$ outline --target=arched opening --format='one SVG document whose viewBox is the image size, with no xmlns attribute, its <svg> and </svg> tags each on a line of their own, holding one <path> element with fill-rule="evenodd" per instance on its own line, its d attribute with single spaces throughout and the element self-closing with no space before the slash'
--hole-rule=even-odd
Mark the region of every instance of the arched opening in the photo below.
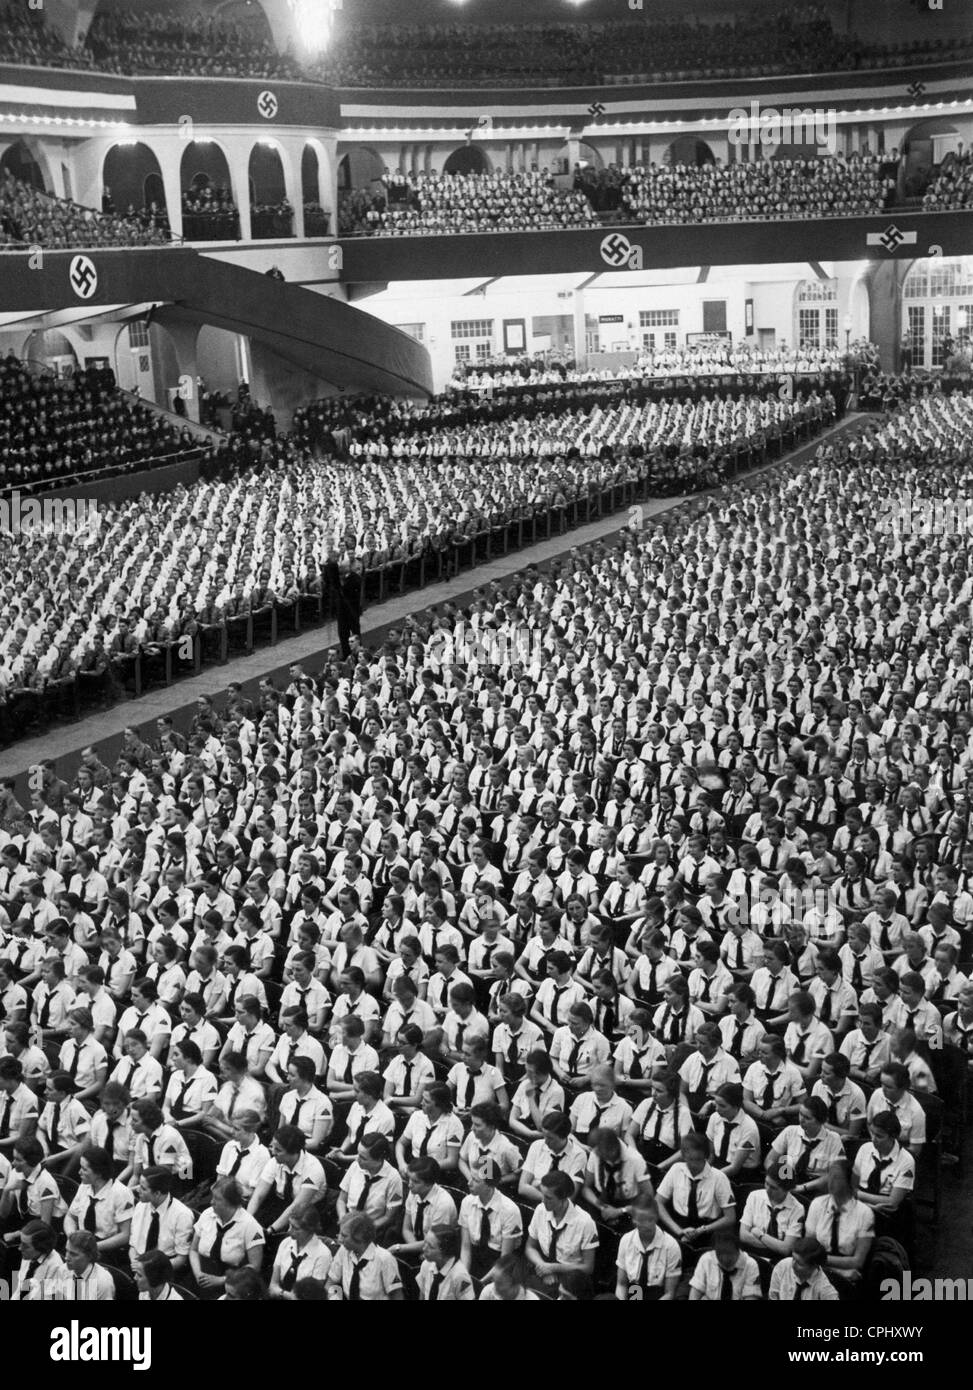
<svg viewBox="0 0 973 1390">
<path fill-rule="evenodd" d="M 322 166 L 318 151 L 313 144 L 307 143 L 302 153 L 301 174 L 302 199 L 304 207 L 304 223 L 305 235 L 309 237 L 329 235 L 329 218 L 322 204 Z"/>
<path fill-rule="evenodd" d="M 270 239 L 294 236 L 293 210 L 287 205 L 285 175 L 279 148 L 274 142 L 260 142 L 252 149 L 249 166 L 252 235 L 254 239 Z"/>
<path fill-rule="evenodd" d="M 18 140 L 6 148 L 0 156 L 0 174 L 5 175 L 9 174 L 29 187 L 41 192 L 48 191 L 41 165 L 24 141 Z"/>
<path fill-rule="evenodd" d="M 919 197 L 926 190 L 934 170 L 949 153 L 959 153 L 962 143 L 957 127 L 948 119 L 930 119 L 918 123 L 908 132 L 903 141 L 899 191 L 907 197 Z"/>
<path fill-rule="evenodd" d="M 273 42 L 270 24 L 267 15 L 260 4 L 250 0 L 226 0 L 214 8 L 213 15 L 221 24 L 247 29 L 249 36 L 256 40 L 269 43 Z"/>
<path fill-rule="evenodd" d="M 601 153 L 592 145 L 582 142 L 579 146 L 579 164 L 582 169 L 600 170 L 605 166 Z"/>
<path fill-rule="evenodd" d="M 183 235 L 188 240 L 239 240 L 239 217 L 233 201 L 228 161 L 222 147 L 211 141 L 193 141 L 188 144 L 183 154 L 180 171 L 183 211 Z"/>
<path fill-rule="evenodd" d="M 481 146 L 470 144 L 459 147 L 449 155 L 444 165 L 444 173 L 451 174 L 484 174 L 491 172 L 491 163 L 486 153 Z"/>
<path fill-rule="evenodd" d="M 373 185 L 381 182 L 385 173 L 385 163 L 374 149 L 362 146 L 350 149 L 343 154 L 339 162 L 338 171 L 338 185 L 340 190 L 349 190 L 368 189 Z"/>
<path fill-rule="evenodd" d="M 154 152 L 143 142 L 113 146 L 106 154 L 102 174 L 104 197 L 110 201 L 108 205 L 121 215 L 136 216 L 143 212 L 151 214 L 154 204 L 156 215 L 166 218 L 168 213 L 160 165 Z"/>
<path fill-rule="evenodd" d="M 25 342 L 23 356 L 29 367 L 33 369 L 50 371 L 62 379 L 70 378 L 78 367 L 78 358 L 74 347 L 67 337 L 56 329 L 34 331 Z"/>
<path fill-rule="evenodd" d="M 679 164 L 694 167 L 700 167 L 715 163 L 715 157 L 711 148 L 703 141 L 692 135 L 683 135 L 674 140 L 668 148 L 665 161 L 671 165 Z"/>
</svg>

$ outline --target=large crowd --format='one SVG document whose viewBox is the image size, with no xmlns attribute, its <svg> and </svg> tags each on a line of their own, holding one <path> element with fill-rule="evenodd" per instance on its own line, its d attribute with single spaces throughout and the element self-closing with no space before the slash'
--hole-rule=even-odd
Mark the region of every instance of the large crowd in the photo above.
<svg viewBox="0 0 973 1390">
<path fill-rule="evenodd" d="M 480 174 L 384 173 L 381 188 L 344 190 L 339 200 L 339 235 L 390 236 L 584 228 L 609 220 L 657 225 L 880 215 L 896 204 L 898 151 L 811 158 L 769 159 L 725 165 L 720 161 L 695 165 L 682 162 L 577 170 L 572 189 L 562 188 L 548 171 L 515 172 L 499 170 Z M 970 155 L 949 156 L 934 172 L 922 204 L 929 211 L 961 209 L 970 205 Z"/>
<path fill-rule="evenodd" d="M 453 545 L 457 540 L 588 496 L 589 490 L 646 474 L 678 479 L 683 490 L 719 481 L 727 460 L 753 450 L 763 455 L 770 440 L 834 415 L 834 398 L 810 389 L 782 402 L 772 388 L 762 393 L 703 394 L 701 400 L 630 398 L 593 409 L 582 399 L 540 412 L 474 403 L 374 411 L 342 441 L 340 457 L 320 449 L 326 427 L 346 428 L 320 408 L 301 415 L 293 436 L 277 439 L 261 420 L 252 429 L 247 416 L 229 448 L 225 479 L 99 508 L 96 526 L 0 536 L 0 561 L 9 573 L 33 576 L 21 593 L 11 581 L 0 636 L 0 688 L 33 689 L 155 643 L 172 641 L 273 603 L 320 591 L 327 565 L 353 563 L 365 570 Z M 52 391 L 9 366 L 22 391 Z M 165 425 L 152 423 L 171 445 Z"/>
<path fill-rule="evenodd" d="M 973 476 L 973 396 L 926 391 L 885 418 L 821 446 L 811 462 L 786 466 L 599 543 L 404 623 L 313 674 L 294 664 L 284 686 L 200 701 L 185 733 L 160 718 L 152 744 L 130 729 L 111 768 L 89 747 L 69 784 L 47 762 L 22 801 L 4 784 L 0 852 L 0 1225 L 14 1299 L 313 1299 L 462 1301 L 855 1299 L 912 1257 L 941 1148 L 958 1143 L 973 1040 L 970 611 L 966 529 L 932 523 L 934 500 L 966 499 Z M 171 574 L 213 578 L 248 506 L 263 518 L 249 534 L 268 574 L 270 533 L 289 526 L 283 508 L 250 488 L 233 503 L 217 490 L 185 557 L 156 517 L 145 517 L 161 594 Z M 135 539 L 101 548 L 120 557 L 112 598 L 138 590 Z M 479 461 L 473 486 L 496 492 Z"/>
<path fill-rule="evenodd" d="M 468 85 L 471 81 L 500 85 L 593 83 L 620 76 L 667 80 L 903 67 L 962 59 L 971 55 L 970 42 L 937 39 L 883 46 L 837 30 L 823 12 L 785 10 L 775 17 L 742 13 L 718 25 L 643 19 L 606 25 L 575 23 L 519 25 L 345 26 L 339 23 L 325 56 L 309 65 L 275 49 L 267 31 L 205 15 L 188 16 L 143 9 L 96 15 L 81 45 L 69 48 L 44 21 L 44 16 L 8 0 L 0 13 L 0 59 L 20 65 L 93 68 L 114 73 L 313 80 L 352 87 Z"/>
<path fill-rule="evenodd" d="M 973 207 L 973 152 L 961 150 L 945 157 L 922 198 L 923 209 L 931 212 L 963 209 Z"/>
<path fill-rule="evenodd" d="M 718 162 L 694 167 L 682 164 L 641 166 L 625 171 L 622 183 L 622 210 L 628 219 L 649 224 L 790 219 L 877 214 L 887 206 L 895 191 L 895 180 L 879 173 L 886 157 L 850 155 L 831 158 L 766 160 L 725 166 Z"/>
<path fill-rule="evenodd" d="M 168 223 L 164 211 L 156 206 L 137 212 L 131 207 L 126 215 L 97 211 L 33 188 L 5 170 L 0 183 L 0 234 L 24 248 L 36 245 L 53 249 L 164 245 L 170 241 Z"/>
<path fill-rule="evenodd" d="M 344 200 L 339 213 L 339 224 L 343 235 L 420 235 L 502 231 L 557 230 L 597 225 L 599 220 L 583 192 L 558 188 L 549 174 L 538 172 L 494 172 L 487 174 L 416 173 L 409 176 L 385 174 L 383 191 L 350 193 Z"/>
<path fill-rule="evenodd" d="M 179 436 L 162 416 L 118 392 L 111 368 L 80 368 L 69 379 L 58 379 L 48 371 L 34 370 L 11 354 L 0 360 L 0 485 L 7 487 L 43 483 L 64 477 L 74 477 L 108 468 L 140 468 L 150 462 L 198 449 L 198 444 L 188 434 Z"/>
<path fill-rule="evenodd" d="M 747 342 L 733 343 L 729 340 L 724 343 L 709 342 L 701 346 L 641 351 L 632 365 L 580 369 L 571 355 L 554 353 L 513 359 L 501 356 L 455 366 L 450 385 L 455 391 L 518 390 L 533 386 L 568 386 L 678 377 L 724 377 L 736 375 L 805 374 L 840 370 L 850 357 L 862 364 L 876 360 L 878 350 L 873 344 L 856 340 L 846 353 L 833 343 L 824 347 L 811 343 L 792 346 L 783 341 L 772 349 L 761 349 Z"/>
</svg>

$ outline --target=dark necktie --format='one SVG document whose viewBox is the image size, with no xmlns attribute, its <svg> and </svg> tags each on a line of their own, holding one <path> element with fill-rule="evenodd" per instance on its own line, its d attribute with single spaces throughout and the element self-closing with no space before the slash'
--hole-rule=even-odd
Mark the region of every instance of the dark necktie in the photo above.
<svg viewBox="0 0 973 1390">
<path fill-rule="evenodd" d="M 152 1212 L 147 1230 L 145 1251 L 157 1250 L 160 1236 L 160 1216 L 157 1209 Z"/>
<path fill-rule="evenodd" d="M 808 1174 L 812 1155 L 814 1150 L 820 1144 L 820 1139 L 809 1139 L 805 1137 L 802 1140 L 803 1149 L 796 1162 L 794 1170 L 794 1178 L 797 1183 L 805 1180 Z"/>
<path fill-rule="evenodd" d="M 573 1077 L 577 1076 L 577 1066 L 583 1039 L 575 1039 L 568 1058 L 567 1067 L 569 1075 Z"/>
<path fill-rule="evenodd" d="M 641 1061 L 641 1057 L 645 1054 L 637 1052 L 633 1054 L 629 1069 L 629 1077 L 634 1080 L 643 1078 L 644 1073 Z"/>
<path fill-rule="evenodd" d="M 96 1200 L 93 1194 L 89 1198 L 88 1205 L 82 1223 L 84 1229 L 95 1234 L 97 1230 L 96 1215 Z"/>
<path fill-rule="evenodd" d="M 430 1287 L 428 1297 L 428 1301 L 438 1301 L 442 1285 L 445 1279 L 445 1275 L 442 1271 L 438 1271 L 433 1277 Z"/>
<path fill-rule="evenodd" d="M 729 1050 L 731 1055 L 739 1061 L 742 1056 L 743 1041 L 747 1026 L 745 1022 L 740 1020 L 736 1020 L 734 1035 Z"/>
<path fill-rule="evenodd" d="M 362 1271 L 369 1262 L 364 1259 L 359 1259 L 355 1264 L 352 1273 L 349 1285 L 348 1297 L 349 1301 L 359 1301 L 361 1296 L 360 1289 Z"/>
<path fill-rule="evenodd" d="M 225 1236 L 229 1230 L 232 1222 L 224 1224 L 217 1223 L 216 1230 L 216 1236 L 209 1257 L 213 1262 L 218 1264 L 222 1263 L 222 1251 L 223 1241 Z"/>
<path fill-rule="evenodd" d="M 728 1163 L 732 1134 L 736 1127 L 736 1123 L 724 1122 L 720 1145 L 717 1155 L 717 1161 L 722 1164 Z"/>
<path fill-rule="evenodd" d="M 834 1255 L 840 1255 L 840 1224 L 841 1214 L 839 1210 L 833 1209 L 829 1248 L 829 1254 Z"/>
<path fill-rule="evenodd" d="M 730 1271 L 722 1270 L 721 1279 L 721 1286 L 720 1301 L 733 1301 L 733 1276 L 736 1272 L 736 1268 Z"/>
<path fill-rule="evenodd" d="M 54 1102 L 52 1108 L 50 1126 L 50 1136 L 49 1141 L 51 1150 L 54 1151 L 59 1147 L 58 1142 L 58 1134 L 61 1110 L 61 1102 Z"/>
<path fill-rule="evenodd" d="M 701 1064 L 699 1081 L 693 1093 L 694 1109 L 699 1110 L 706 1100 L 710 1073 L 715 1066 L 715 1062 Z"/>
<path fill-rule="evenodd" d="M 463 1108 L 468 1109 L 472 1106 L 476 1088 L 476 1079 L 468 1070 L 465 1086 Z"/>
<path fill-rule="evenodd" d="M 871 1194 L 878 1196 L 881 1192 L 885 1170 L 892 1164 L 892 1157 L 882 1160 L 877 1158 L 866 1182 L 866 1190 Z"/>
<path fill-rule="evenodd" d="M 840 1123 L 838 1107 L 838 1097 L 830 1092 L 828 1106 L 828 1124 L 839 1125 Z"/>
<path fill-rule="evenodd" d="M 299 1120 L 301 1111 L 306 1101 L 299 1098 L 297 1098 L 293 1114 L 291 1117 L 290 1124 L 295 1127 L 299 1127 Z"/>
<path fill-rule="evenodd" d="M 227 1176 L 231 1178 L 235 1177 L 239 1170 L 244 1160 L 246 1151 L 242 1149 L 238 1149 L 237 1156 L 229 1171 Z"/>
<path fill-rule="evenodd" d="M 106 1152 L 111 1160 L 114 1161 L 114 1154 L 115 1132 L 119 1126 L 119 1122 L 109 1120 L 106 1125 L 105 1148 Z"/>
<path fill-rule="evenodd" d="M 863 987 L 862 964 L 863 956 L 855 954 L 853 956 L 852 978 L 851 982 L 857 994 L 861 992 Z"/>
<path fill-rule="evenodd" d="M 807 1042 L 807 1033 L 798 1033 L 798 1040 L 792 1054 L 792 1059 L 795 1064 L 799 1065 L 804 1062 Z"/>
<path fill-rule="evenodd" d="M 779 1209 L 769 1204 L 768 1209 L 768 1221 L 767 1234 L 775 1239 L 779 1239 Z"/>
<path fill-rule="evenodd" d="M 293 1203 L 294 1197 L 294 1186 L 295 1174 L 293 1170 L 285 1170 L 281 1199 L 286 1209 Z"/>
<path fill-rule="evenodd" d="M 68 1069 L 68 1074 L 72 1080 L 76 1080 L 80 1060 L 81 1044 L 75 1043 L 72 1059 Z"/>
<path fill-rule="evenodd" d="M 795 1301 L 803 1301 L 806 1291 L 809 1287 L 809 1281 L 798 1281 L 795 1286 L 795 1293 L 794 1297 Z"/>
<path fill-rule="evenodd" d="M 698 1224 L 700 1217 L 698 1202 L 698 1190 L 699 1177 L 689 1177 L 689 1190 L 687 1202 L 687 1225 L 692 1227 Z"/>
<path fill-rule="evenodd" d="M 403 1086 L 401 1093 L 404 1097 L 411 1095 L 412 1086 L 411 1088 L 413 1067 L 413 1063 L 409 1062 L 404 1064 Z"/>
<path fill-rule="evenodd" d="M 434 1130 L 438 1124 L 438 1120 L 431 1123 L 427 1121 L 427 1127 L 426 1132 L 421 1141 L 419 1147 L 419 1155 L 424 1157 L 427 1153 L 429 1145 L 431 1141 Z"/>
<path fill-rule="evenodd" d="M 738 971 L 745 969 L 744 958 L 744 950 L 741 937 L 736 937 L 734 941 L 734 947 L 735 955 L 733 968 Z"/>
<path fill-rule="evenodd" d="M 49 1026 L 50 1015 L 52 1006 L 52 994 L 49 990 L 46 994 L 38 1014 L 38 1025 L 42 1030 Z"/>
<path fill-rule="evenodd" d="M 291 1292 L 296 1282 L 298 1269 L 306 1257 L 303 1252 L 295 1251 L 292 1256 L 291 1264 L 284 1273 L 280 1281 L 281 1289 L 286 1292 Z"/>
<path fill-rule="evenodd" d="M 490 1221 L 490 1214 L 489 1209 L 481 1205 L 480 1209 L 481 1215 L 481 1221 L 480 1230 L 477 1242 L 477 1248 L 482 1251 L 488 1250 L 490 1246 L 490 1236 L 491 1232 Z"/>
<path fill-rule="evenodd" d="M 192 1078 L 187 1078 L 183 1080 L 179 1093 L 172 1106 L 172 1114 L 176 1119 L 180 1119 L 184 1118 L 186 1114 L 185 1099 L 188 1090 L 192 1084 Z"/>
<path fill-rule="evenodd" d="M 155 1166 L 155 1136 L 148 1136 L 147 1145 L 147 1152 L 148 1166 Z"/>
<path fill-rule="evenodd" d="M 358 1212 L 363 1212 L 366 1208 L 368 1204 L 368 1198 L 379 1178 L 379 1173 L 373 1173 L 373 1175 L 367 1177 L 361 1185 L 361 1189 L 354 1208 Z"/>
<path fill-rule="evenodd" d="M 567 987 L 554 987 L 549 1007 L 548 1017 L 552 1023 L 557 1024 L 558 1020 L 558 1012 L 560 1000 Z"/>
<path fill-rule="evenodd" d="M 424 1238 L 425 1218 L 425 1212 L 429 1204 L 427 1199 L 422 1199 L 417 1202 L 413 1224 L 414 1239 L 419 1242 Z"/>
<path fill-rule="evenodd" d="M 826 1025 L 830 1025 L 832 1020 L 832 993 L 830 989 L 826 989 L 822 1003 L 820 1014 L 821 1022 Z"/>
</svg>

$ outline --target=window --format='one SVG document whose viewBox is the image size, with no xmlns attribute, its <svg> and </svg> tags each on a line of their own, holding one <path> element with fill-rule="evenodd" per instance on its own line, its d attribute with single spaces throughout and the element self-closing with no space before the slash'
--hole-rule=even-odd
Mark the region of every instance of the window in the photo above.
<svg viewBox="0 0 973 1390">
<path fill-rule="evenodd" d="M 925 305 L 908 306 L 908 330 L 913 361 L 917 364 L 924 361 L 925 329 Z"/>
<path fill-rule="evenodd" d="M 470 362 L 472 355 L 470 344 L 455 345 L 454 352 L 454 356 L 456 364 L 466 363 Z"/>
<path fill-rule="evenodd" d="M 489 358 L 491 354 L 491 346 L 489 342 L 475 342 L 474 347 L 477 360 L 485 360 Z"/>
<path fill-rule="evenodd" d="M 945 340 L 950 333 L 951 319 L 951 307 L 947 305 L 934 305 L 932 309 L 932 323 L 931 366 L 936 367 L 942 367 L 946 359 Z"/>
<path fill-rule="evenodd" d="M 493 320 L 486 319 L 472 320 L 451 321 L 451 335 L 453 339 L 475 339 L 480 338 L 493 340 Z"/>
<path fill-rule="evenodd" d="M 409 324 L 401 324 L 395 325 L 399 330 L 405 333 L 419 343 L 425 342 L 425 324 L 421 323 L 411 323 Z"/>
<path fill-rule="evenodd" d="M 820 343 L 820 314 L 818 309 L 800 308 L 798 312 L 798 340 L 799 346 L 808 346 L 817 347 Z"/>
<path fill-rule="evenodd" d="M 951 260 L 925 259 L 916 262 L 905 281 L 903 296 L 906 301 L 903 332 L 910 336 L 914 364 L 928 368 L 944 366 L 948 355 L 945 349 L 945 338 L 953 336 L 965 341 L 973 324 L 973 256 Z"/>
<path fill-rule="evenodd" d="M 642 332 L 642 345 L 645 350 L 655 351 L 661 348 L 668 350 L 675 350 L 677 346 L 678 334 L 672 331 L 667 331 L 662 333 L 648 332 Z"/>
<path fill-rule="evenodd" d="M 128 328 L 128 335 L 130 348 L 135 349 L 147 347 L 149 342 L 148 331 L 148 327 L 145 321 L 136 320 L 129 323 Z"/>
<path fill-rule="evenodd" d="M 838 344 L 838 312 L 837 307 L 829 308 L 825 309 L 824 313 L 825 323 L 825 346 Z"/>
<path fill-rule="evenodd" d="M 679 309 L 672 310 L 643 310 L 639 312 L 640 328 L 665 327 L 679 327 Z"/>
</svg>

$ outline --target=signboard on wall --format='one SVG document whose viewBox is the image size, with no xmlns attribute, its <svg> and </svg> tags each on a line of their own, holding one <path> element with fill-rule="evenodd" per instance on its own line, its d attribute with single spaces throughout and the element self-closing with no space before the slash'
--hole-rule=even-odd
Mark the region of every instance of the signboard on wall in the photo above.
<svg viewBox="0 0 973 1390">
<path fill-rule="evenodd" d="M 599 324 L 620 324 L 624 323 L 624 314 L 605 314 L 599 316 Z"/>
<path fill-rule="evenodd" d="M 728 331 L 711 331 L 713 332 L 686 333 L 686 342 L 688 346 L 717 346 L 732 343 L 732 333 Z"/>
</svg>

